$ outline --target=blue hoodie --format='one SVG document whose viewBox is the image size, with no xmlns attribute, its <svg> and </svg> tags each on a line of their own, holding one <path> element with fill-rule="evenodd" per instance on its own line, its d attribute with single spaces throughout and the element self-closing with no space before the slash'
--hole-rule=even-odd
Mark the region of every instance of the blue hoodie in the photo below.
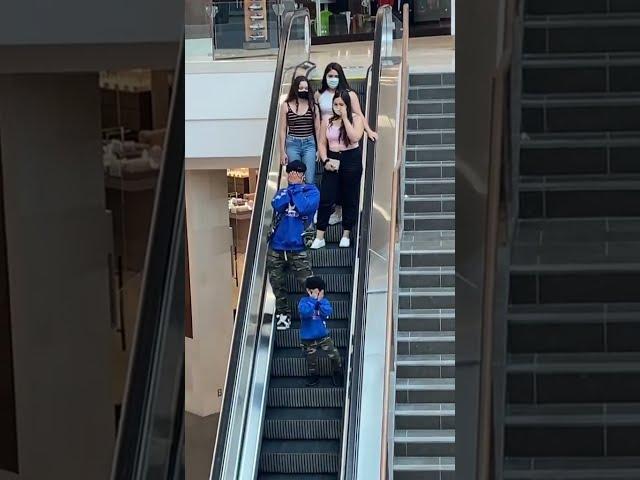
<svg viewBox="0 0 640 480">
<path fill-rule="evenodd" d="M 307 224 L 311 223 L 319 205 L 320 193 L 316 186 L 312 184 L 293 184 L 278 191 L 272 201 L 272 206 L 275 212 L 283 216 L 270 241 L 271 250 L 278 251 L 299 252 L 305 249 L 304 240 L 302 236 Z"/>
<path fill-rule="evenodd" d="M 301 319 L 300 340 L 307 341 L 317 340 L 329 336 L 329 330 L 326 324 L 327 318 L 333 313 L 331 304 L 325 297 L 321 300 L 308 296 L 303 298 L 299 301 L 298 310 Z"/>
</svg>

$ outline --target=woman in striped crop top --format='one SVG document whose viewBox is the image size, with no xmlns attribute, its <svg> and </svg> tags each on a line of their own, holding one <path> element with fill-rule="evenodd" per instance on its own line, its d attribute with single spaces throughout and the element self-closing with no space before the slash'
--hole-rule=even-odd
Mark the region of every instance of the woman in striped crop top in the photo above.
<svg viewBox="0 0 640 480">
<path fill-rule="evenodd" d="M 314 104 L 314 97 L 306 76 L 298 76 L 293 81 L 288 96 L 281 106 L 280 111 L 280 127 L 279 132 L 280 142 L 281 164 L 285 165 L 295 160 L 302 161 L 307 167 L 305 176 L 306 182 L 312 184 L 315 180 L 315 170 L 317 154 L 316 137 L 320 123 L 320 116 Z"/>
</svg>

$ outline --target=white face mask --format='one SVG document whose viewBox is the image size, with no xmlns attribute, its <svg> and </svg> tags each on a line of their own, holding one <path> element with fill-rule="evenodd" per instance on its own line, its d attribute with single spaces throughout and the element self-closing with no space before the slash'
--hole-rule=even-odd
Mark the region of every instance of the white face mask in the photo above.
<svg viewBox="0 0 640 480">
<path fill-rule="evenodd" d="M 327 85 L 330 87 L 328 88 L 334 89 L 338 87 L 339 83 L 339 78 L 333 77 L 329 77 L 331 78 L 327 78 Z"/>
</svg>

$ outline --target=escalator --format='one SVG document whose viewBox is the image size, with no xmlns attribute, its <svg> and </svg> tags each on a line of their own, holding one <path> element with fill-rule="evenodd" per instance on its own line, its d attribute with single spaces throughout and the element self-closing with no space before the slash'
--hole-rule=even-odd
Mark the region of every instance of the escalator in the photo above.
<svg viewBox="0 0 640 480">
<path fill-rule="evenodd" d="M 333 306 L 333 314 L 328 323 L 335 344 L 341 354 L 345 375 L 341 387 L 332 384 L 330 360 L 321 354 L 318 361 L 320 381 L 315 387 L 306 386 L 306 358 L 300 346 L 300 320 L 297 313 L 297 302 L 306 292 L 290 273 L 287 278 L 292 322 L 290 330 L 275 330 L 275 302 L 266 271 L 267 236 L 273 219 L 271 200 L 277 190 L 286 184 L 279 161 L 277 139 L 279 107 L 293 79 L 300 74 L 308 74 L 316 67 L 310 54 L 309 15 L 305 8 L 285 15 L 281 44 L 274 82 L 268 123 L 247 250 L 244 278 L 238 307 L 216 444 L 210 479 L 244 479 L 281 480 L 288 479 L 333 480 L 345 477 L 345 461 L 353 451 L 357 436 L 353 434 L 359 413 L 356 407 L 361 389 L 361 364 L 352 360 L 362 357 L 363 298 L 367 283 L 369 250 L 367 246 L 372 208 L 376 146 L 369 140 L 364 140 L 363 151 L 367 163 L 363 173 L 358 236 L 354 235 L 351 249 L 337 247 L 343 230 L 340 225 L 330 226 L 326 233 L 327 247 L 307 253 L 314 273 L 323 278 L 327 286 L 326 293 Z M 377 92 L 380 87 L 380 65 L 383 23 L 390 24 L 391 8 L 380 8 L 376 21 L 376 34 L 374 44 L 374 64 L 367 82 L 367 96 L 360 101 L 368 112 L 369 123 L 375 130 L 377 119 Z"/>
<path fill-rule="evenodd" d="M 318 367 L 320 382 L 316 387 L 306 387 L 306 364 L 304 354 L 300 347 L 300 321 L 297 315 L 297 302 L 304 294 L 304 288 L 290 273 L 288 279 L 289 301 L 293 317 L 290 330 L 276 330 L 269 385 L 267 405 L 259 464 L 259 479 L 294 478 L 335 479 L 340 470 L 340 440 L 342 431 L 345 388 L 334 386 L 331 377 L 332 369 L 329 359 L 324 356 L 319 356 Z M 355 248 L 339 248 L 338 243 L 342 234 L 340 226 L 336 225 L 329 227 L 326 235 L 327 248 L 309 251 L 314 274 L 323 278 L 327 286 L 326 294 L 334 309 L 334 314 L 328 322 L 332 337 L 341 357 L 345 359 L 350 336 L 351 294 L 355 256 Z M 326 474 L 320 477 L 302 476 L 308 474 Z M 276 474 L 290 474 L 286 478 Z"/>
</svg>

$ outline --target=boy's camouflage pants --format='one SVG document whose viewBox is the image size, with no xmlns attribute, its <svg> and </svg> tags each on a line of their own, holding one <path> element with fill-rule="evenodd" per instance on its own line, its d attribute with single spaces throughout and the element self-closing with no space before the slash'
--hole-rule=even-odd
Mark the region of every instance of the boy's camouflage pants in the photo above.
<svg viewBox="0 0 640 480">
<path fill-rule="evenodd" d="M 296 252 L 286 252 L 276 251 L 269 249 L 267 255 L 267 260 L 266 267 L 269 274 L 269 278 L 272 289 L 276 299 L 276 314 L 284 314 L 291 315 L 291 313 L 287 299 L 288 290 L 287 287 L 287 268 L 292 272 L 297 280 L 302 283 L 309 277 L 313 275 L 306 251 Z"/>
<path fill-rule="evenodd" d="M 341 358 L 339 352 L 335 346 L 333 340 L 328 336 L 317 340 L 309 341 L 302 341 L 301 345 L 306 355 L 308 374 L 310 376 L 318 375 L 317 369 L 318 361 L 318 348 L 325 352 L 331 361 L 333 371 L 336 372 L 341 369 Z"/>
</svg>

